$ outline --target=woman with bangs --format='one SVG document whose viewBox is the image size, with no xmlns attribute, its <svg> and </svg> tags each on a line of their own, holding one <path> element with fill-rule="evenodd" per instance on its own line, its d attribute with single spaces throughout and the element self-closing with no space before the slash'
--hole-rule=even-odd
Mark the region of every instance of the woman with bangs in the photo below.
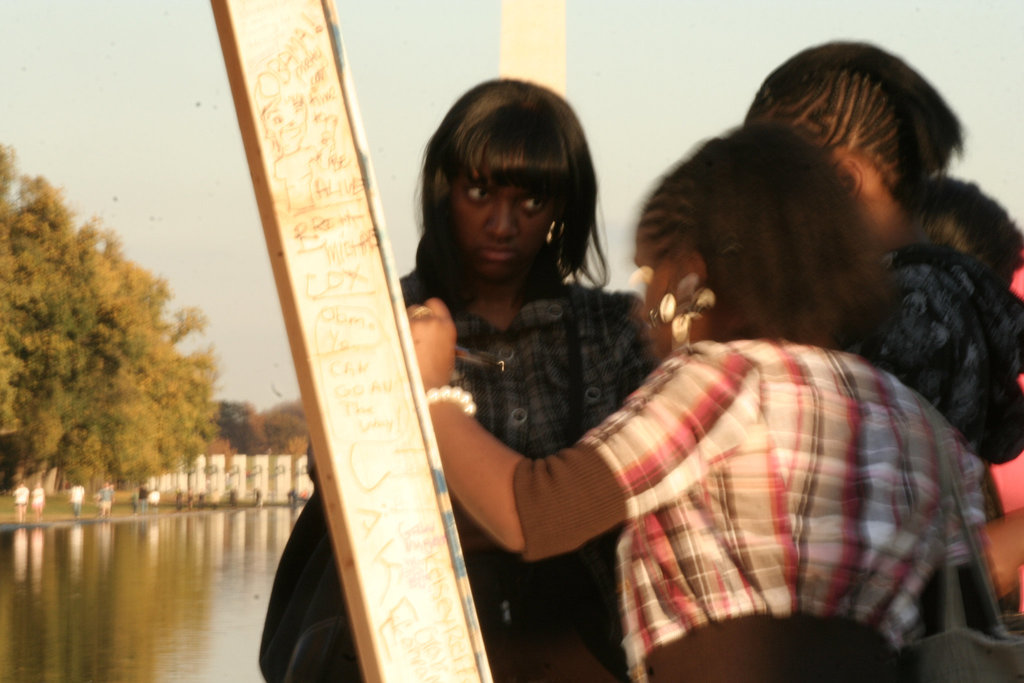
<svg viewBox="0 0 1024 683">
<path fill-rule="evenodd" d="M 460 359 L 447 383 L 475 396 L 478 420 L 496 440 L 535 459 L 569 445 L 619 407 L 655 366 L 633 294 L 605 292 L 606 267 L 596 224 L 597 181 L 580 121 L 563 98 L 542 86 L 504 79 L 485 82 L 469 90 L 455 102 L 426 146 L 420 189 L 422 231 L 414 271 L 401 280 L 406 304 L 414 305 L 440 298 L 452 313 L 459 345 L 493 357 L 493 364 Z M 456 521 L 494 681 L 517 682 L 625 680 L 627 676 L 615 587 L 614 530 L 571 553 L 531 564 L 497 546 L 455 503 Z M 272 595 L 260 662 L 267 680 L 278 680 L 269 669 L 287 664 L 289 675 L 310 679 L 310 668 L 346 680 L 359 674 L 318 496 L 314 496 L 296 527 L 296 545 L 286 556 L 316 555 L 315 594 L 304 594 L 280 571 L 275 587 L 279 609 Z M 300 562 L 284 574 L 310 573 L 310 563 Z M 298 538 L 307 538 L 308 549 L 300 548 Z"/>
<path fill-rule="evenodd" d="M 421 190 L 422 237 L 417 251 L 415 271 L 401 281 L 408 305 L 439 297 L 452 310 L 459 345 L 491 354 L 504 363 L 504 369 L 459 362 L 449 384 L 473 393 L 479 422 L 500 441 L 529 457 L 541 457 L 571 443 L 617 408 L 655 366 L 633 308 L 639 303 L 631 294 L 602 292 L 607 273 L 596 224 L 597 181 L 580 121 L 563 98 L 543 87 L 515 80 L 494 80 L 473 87 L 453 105 L 426 147 Z M 577 634 L 619 679 L 625 678 L 614 587 L 613 535 L 585 547 L 579 552 L 532 565 L 497 547 L 456 505 L 456 519 L 492 671 L 496 681 L 596 680 Z"/>
</svg>

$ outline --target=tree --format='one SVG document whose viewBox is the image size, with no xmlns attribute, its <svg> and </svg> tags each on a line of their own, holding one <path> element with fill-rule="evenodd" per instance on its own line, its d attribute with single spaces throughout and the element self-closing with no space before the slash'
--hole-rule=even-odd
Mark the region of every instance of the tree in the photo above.
<svg viewBox="0 0 1024 683">
<path fill-rule="evenodd" d="M 219 441 L 226 441 L 229 445 L 228 451 L 232 453 L 253 454 L 265 452 L 258 448 L 263 437 L 255 433 L 253 422 L 256 412 L 255 408 L 249 403 L 243 402 L 221 401 L 218 405 L 218 412 L 217 421 Z"/>
<path fill-rule="evenodd" d="M 279 404 L 270 409 L 263 414 L 263 426 L 266 438 L 268 451 L 274 453 L 300 454 L 305 452 L 308 435 L 308 430 L 301 401 L 294 401 Z M 294 449 L 298 443 L 298 450 Z"/>
<path fill-rule="evenodd" d="M 220 402 L 217 421 L 219 435 L 215 445 L 211 443 L 209 452 L 224 452 L 250 454 L 277 453 L 299 454 L 305 452 L 308 435 L 308 431 L 301 402 L 297 400 L 279 404 L 263 412 L 257 412 L 251 403 L 224 401 Z"/>
<path fill-rule="evenodd" d="M 184 353 L 178 346 L 204 330 L 205 321 L 198 309 L 168 310 L 173 295 L 165 282 L 124 257 L 116 236 L 93 221 L 76 228 L 59 192 L 41 178 L 16 178 L 13 151 L 0 145 L 0 312 L 4 312 L 0 341 L 0 455 L 8 469 L 19 466 L 35 469 L 54 466 L 78 479 L 93 475 L 139 479 L 192 460 L 216 433 L 212 392 L 217 368 L 210 348 Z"/>
</svg>

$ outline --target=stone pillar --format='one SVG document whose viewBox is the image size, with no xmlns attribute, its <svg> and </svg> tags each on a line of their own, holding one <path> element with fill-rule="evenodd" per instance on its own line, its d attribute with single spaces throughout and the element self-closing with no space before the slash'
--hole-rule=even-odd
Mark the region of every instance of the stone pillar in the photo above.
<svg viewBox="0 0 1024 683">
<path fill-rule="evenodd" d="M 235 489 L 237 499 L 240 503 L 245 500 L 247 488 L 246 455 L 240 454 L 236 454 L 229 457 L 227 465 L 226 484 L 228 492 Z"/>
<path fill-rule="evenodd" d="M 252 491 L 254 492 L 258 489 L 261 493 L 264 501 L 269 500 L 270 463 L 270 459 L 268 455 L 257 455 L 253 456 L 248 456 L 248 474 Z"/>
<path fill-rule="evenodd" d="M 270 490 L 272 493 L 268 499 L 277 502 L 287 502 L 288 498 L 288 492 L 292 486 L 292 460 L 290 455 L 269 455 L 271 466 L 271 477 Z"/>
<path fill-rule="evenodd" d="M 205 470 L 207 463 L 205 455 L 199 455 L 189 469 L 189 475 L 188 488 L 186 488 L 186 495 L 191 489 L 196 505 L 198 502 L 198 498 L 201 493 L 206 493 L 207 483 Z"/>
<path fill-rule="evenodd" d="M 219 503 L 224 497 L 226 487 L 225 456 L 222 454 L 209 455 L 205 470 L 207 475 L 207 490 L 210 503 Z"/>
<path fill-rule="evenodd" d="M 186 493 L 189 486 L 188 477 L 189 479 L 188 470 L 190 466 L 182 465 L 174 473 L 172 479 L 172 485 L 171 490 L 175 493 L 180 490 L 183 494 Z"/>
<path fill-rule="evenodd" d="M 313 493 L 313 486 L 311 478 L 309 476 L 307 455 L 303 454 L 295 460 L 295 472 L 293 480 L 293 485 L 294 489 L 298 495 L 308 498 Z"/>
</svg>

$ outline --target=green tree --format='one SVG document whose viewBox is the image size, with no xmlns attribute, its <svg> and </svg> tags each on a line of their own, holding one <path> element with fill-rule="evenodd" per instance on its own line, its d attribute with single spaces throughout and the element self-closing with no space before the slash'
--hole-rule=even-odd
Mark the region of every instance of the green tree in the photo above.
<svg viewBox="0 0 1024 683">
<path fill-rule="evenodd" d="M 231 453 L 254 454 L 266 452 L 260 449 L 263 440 L 262 433 L 256 434 L 257 430 L 255 425 L 256 411 L 252 404 L 245 402 L 221 401 L 218 405 L 217 425 L 219 430 L 219 438 L 224 441 L 229 442 Z"/>
<path fill-rule="evenodd" d="M 35 469 L 52 466 L 77 479 L 92 475 L 138 479 L 192 460 L 216 433 L 212 392 L 217 370 L 211 349 L 182 352 L 181 343 L 202 332 L 206 323 L 198 310 L 169 311 L 172 295 L 166 283 L 124 257 L 117 237 L 93 221 L 76 228 L 60 192 L 41 178 L 16 178 L 13 151 L 0 145 L 0 312 L 4 312 L 0 341 L 0 453 L 8 467 Z"/>
</svg>

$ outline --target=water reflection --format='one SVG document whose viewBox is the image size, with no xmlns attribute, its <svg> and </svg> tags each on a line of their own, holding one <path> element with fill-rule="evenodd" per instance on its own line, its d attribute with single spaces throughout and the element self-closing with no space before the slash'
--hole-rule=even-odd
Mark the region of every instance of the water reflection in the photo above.
<svg viewBox="0 0 1024 683">
<path fill-rule="evenodd" d="M 0 532 L 0 681 L 261 681 L 256 660 L 262 622 L 276 565 L 293 523 L 293 514 L 283 507 L 258 510 L 163 515 L 120 521 L 59 525 Z"/>
</svg>

